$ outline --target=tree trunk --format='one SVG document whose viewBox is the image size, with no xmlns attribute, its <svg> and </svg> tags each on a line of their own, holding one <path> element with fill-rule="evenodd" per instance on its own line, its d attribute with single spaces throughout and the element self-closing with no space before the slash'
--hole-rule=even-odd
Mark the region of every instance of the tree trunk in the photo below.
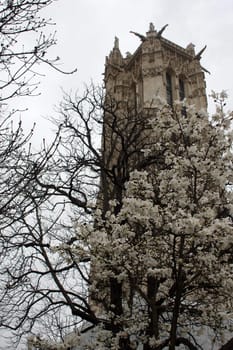
<svg viewBox="0 0 233 350">
<path fill-rule="evenodd" d="M 118 278 L 111 278 L 110 281 L 110 301 L 111 309 L 114 313 L 116 315 L 121 315 L 123 311 L 122 306 L 122 283 L 118 282 L 117 279 Z"/>
<path fill-rule="evenodd" d="M 232 350 L 233 348 L 233 338 L 231 338 L 227 343 L 222 346 L 219 350 Z"/>
<path fill-rule="evenodd" d="M 185 277 L 185 275 L 182 267 L 182 263 L 179 262 L 178 269 L 176 273 L 176 290 L 175 301 L 173 310 L 171 327 L 170 334 L 170 339 L 169 350 L 175 350 L 176 342 L 177 325 L 179 316 L 181 299 L 182 295 Z M 183 255 L 184 241 L 184 237 L 181 237 L 179 249 L 179 254 L 178 259 L 182 259 Z"/>
<path fill-rule="evenodd" d="M 158 338 L 159 333 L 158 330 L 158 312 L 156 302 L 156 296 L 158 289 L 158 282 L 154 277 L 150 276 L 148 276 L 147 281 L 147 294 L 149 303 L 148 304 L 149 326 L 148 324 L 147 334 L 149 338 L 155 336 L 153 337 Z M 147 341 L 147 342 L 144 346 L 144 350 L 151 350 L 151 346 L 149 345 L 149 341 Z"/>
</svg>

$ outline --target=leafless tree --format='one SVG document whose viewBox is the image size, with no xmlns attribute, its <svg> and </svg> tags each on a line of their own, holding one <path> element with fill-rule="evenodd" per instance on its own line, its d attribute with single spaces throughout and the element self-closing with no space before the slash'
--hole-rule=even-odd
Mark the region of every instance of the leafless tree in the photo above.
<svg viewBox="0 0 233 350">
<path fill-rule="evenodd" d="M 33 129 L 25 135 L 22 128 L 22 123 L 17 121 L 18 117 L 18 111 L 14 109 L 14 101 L 23 96 L 29 96 L 37 94 L 36 90 L 41 77 L 40 65 L 47 65 L 61 72 L 57 65 L 58 58 L 52 59 L 48 57 L 49 48 L 56 44 L 52 20 L 40 17 L 41 11 L 54 2 L 53 0 L 2 0 L 0 4 L 0 72 L 1 76 L 0 85 L 0 181 L 0 213 L 1 261 L 2 271 L 12 271 L 12 254 L 17 251 L 15 257 L 19 264 L 13 270 L 18 272 L 21 263 L 26 264 L 28 260 L 21 259 L 21 250 L 15 250 L 14 243 L 18 240 L 13 238 L 22 233 L 23 227 L 20 221 L 24 222 L 26 217 L 32 215 L 33 208 L 38 207 L 44 202 L 45 198 L 39 191 L 36 192 L 31 176 L 34 170 L 25 166 L 29 162 L 31 155 L 30 139 L 33 133 Z M 2 293 L 1 297 L 6 294 L 5 283 L 10 286 L 14 285 L 14 278 L 9 278 L 8 272 L 4 277 L 2 276 L 3 285 L 1 287 Z M 2 331 L 7 316 L 1 308 L 0 313 L 0 325 Z M 14 328 L 14 323 L 9 326 Z"/>
<path fill-rule="evenodd" d="M 51 59 L 47 57 L 47 53 L 50 47 L 56 44 L 56 39 L 52 29 L 50 34 L 46 35 L 44 31 L 46 27 L 53 24 L 51 19 L 40 17 L 40 11 L 52 4 L 54 0 L 36 0 L 32 1 L 26 0 L 2 0 L 0 6 L 0 37 L 1 41 L 0 56 L 0 65 L 1 79 L 0 83 L 1 99 L 1 104 L 12 97 L 21 96 L 27 96 L 36 93 L 38 82 L 35 78 L 37 74 L 37 64 L 47 64 L 58 70 L 60 69 L 56 65 L 58 58 Z"/>
<path fill-rule="evenodd" d="M 38 80 L 35 80 L 37 73 L 36 68 L 42 63 L 47 64 L 57 69 L 56 64 L 56 60 L 51 60 L 47 58 L 47 52 L 51 46 L 56 45 L 56 40 L 53 34 L 46 35 L 42 32 L 47 26 L 52 24 L 51 20 L 40 17 L 40 11 L 54 2 L 50 0 L 46 1 L 38 0 L 33 1 L 23 0 L 5 0 L 0 2 L 0 37 L 1 41 L 0 56 L 0 71 L 1 75 L 0 86 L 0 145 L 1 179 L 0 187 L 1 197 L 0 207 L 2 228 L 8 224 L 10 219 L 12 221 L 16 220 L 17 213 L 19 206 L 23 206 L 24 200 L 26 205 L 26 199 L 19 199 L 18 196 L 23 188 L 27 188 L 28 182 L 26 174 L 22 169 L 21 165 L 24 158 L 27 158 L 30 153 L 30 149 L 26 149 L 26 144 L 29 142 L 32 132 L 25 136 L 22 129 L 22 122 L 12 121 L 18 117 L 17 110 L 14 110 L 13 98 L 32 95 L 37 88 Z"/>
<path fill-rule="evenodd" d="M 93 325 L 105 324 L 106 329 L 115 328 L 114 321 L 110 322 L 98 317 L 93 310 L 88 298 L 90 282 L 90 254 L 82 255 L 79 262 L 69 248 L 77 243 L 76 222 L 91 223 L 94 219 L 97 202 L 103 203 L 103 217 L 109 208 L 108 201 L 116 196 L 119 202 L 119 211 L 122 203 L 125 182 L 129 179 L 129 174 L 135 167 L 142 168 L 145 160 L 138 157 L 142 146 L 146 144 L 146 122 L 142 126 L 142 117 L 129 110 L 130 117 L 127 122 L 124 114 L 120 120 L 117 116 L 119 106 L 109 97 L 107 105 L 103 90 L 92 87 L 87 90 L 82 98 L 66 96 L 61 106 L 60 118 L 52 121 L 57 125 L 57 134 L 53 143 L 37 154 L 28 154 L 22 157 L 24 163 L 17 170 L 23 177 L 27 184 L 21 192 L 23 200 L 27 199 L 28 205 L 17 206 L 19 214 L 14 225 L 5 230 L 0 239 L 3 251 L 1 267 L 3 291 L 1 295 L 0 309 L 2 314 L 1 325 L 14 331 L 16 343 L 24 334 L 39 332 L 43 322 L 48 329 L 48 319 L 51 323 L 51 334 L 57 334 L 57 327 L 52 326 L 59 312 L 64 309 L 63 313 L 72 321 L 72 326 L 84 320 Z M 114 278 L 111 283 L 112 294 L 112 302 L 119 304 L 121 287 Z M 59 251 L 62 246 L 67 246 L 68 259 Z M 104 126 L 107 130 L 102 142 L 103 114 L 106 115 Z M 113 165 L 111 158 L 117 147 L 118 151 Z M 153 160 L 148 158 L 148 164 Z"/>
</svg>

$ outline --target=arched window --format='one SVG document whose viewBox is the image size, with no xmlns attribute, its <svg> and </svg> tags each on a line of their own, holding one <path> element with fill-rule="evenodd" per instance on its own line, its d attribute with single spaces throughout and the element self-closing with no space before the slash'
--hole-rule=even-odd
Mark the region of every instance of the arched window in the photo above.
<svg viewBox="0 0 233 350">
<path fill-rule="evenodd" d="M 166 72 L 166 92 L 167 98 L 167 102 L 171 107 L 173 104 L 173 99 L 172 82 L 172 77 L 170 73 L 168 72 Z"/>
</svg>

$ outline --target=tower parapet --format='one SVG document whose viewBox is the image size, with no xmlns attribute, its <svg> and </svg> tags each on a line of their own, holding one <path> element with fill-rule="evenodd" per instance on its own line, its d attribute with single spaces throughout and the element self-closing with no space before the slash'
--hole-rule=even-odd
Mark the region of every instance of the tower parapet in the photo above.
<svg viewBox="0 0 233 350">
<path fill-rule="evenodd" d="M 185 98 L 188 104 L 195 106 L 197 110 L 202 109 L 207 110 L 206 86 L 204 74 L 205 69 L 201 66 L 200 62 L 201 54 L 195 54 L 194 44 L 190 44 L 184 48 L 164 38 L 162 35 L 167 26 L 166 24 L 161 30 L 157 31 L 151 22 L 148 31 L 145 36 L 135 32 L 131 32 L 140 38 L 141 43 L 135 52 L 131 56 L 128 52 L 127 57 L 123 57 L 119 48 L 119 40 L 115 38 L 114 48 L 106 59 L 105 76 L 105 84 L 107 94 L 111 94 L 117 101 L 125 101 L 139 111 L 145 108 L 150 108 L 154 106 L 155 100 L 158 96 L 172 105 L 175 100 L 180 100 Z"/>
</svg>

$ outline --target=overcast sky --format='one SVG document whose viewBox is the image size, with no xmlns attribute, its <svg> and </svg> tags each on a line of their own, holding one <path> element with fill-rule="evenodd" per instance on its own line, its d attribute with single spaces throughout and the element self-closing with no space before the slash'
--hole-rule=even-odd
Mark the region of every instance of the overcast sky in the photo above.
<svg viewBox="0 0 233 350">
<path fill-rule="evenodd" d="M 207 87 L 207 95 L 212 90 L 219 91 L 226 89 L 230 96 L 228 105 L 229 109 L 233 109 L 233 1 L 229 0 L 56 0 L 53 5 L 47 8 L 43 15 L 52 18 L 57 25 L 50 30 L 56 29 L 57 33 L 58 44 L 50 53 L 51 57 L 59 56 L 61 60 L 61 68 L 65 70 L 72 70 L 77 67 L 77 73 L 72 75 L 62 75 L 43 66 L 45 76 L 42 80 L 40 87 L 41 96 L 28 99 L 21 100 L 21 107 L 29 107 L 29 112 L 22 115 L 23 123 L 29 128 L 35 121 L 37 125 L 35 136 L 37 143 L 44 137 L 50 139 L 52 135 L 44 118 L 53 116 L 55 107 L 62 98 L 61 88 L 68 92 L 79 90 L 81 95 L 84 84 L 88 84 L 92 81 L 97 84 L 101 84 L 103 77 L 105 58 L 109 53 L 113 46 L 115 35 L 119 38 L 122 55 L 129 51 L 133 53 L 141 42 L 135 36 L 129 33 L 130 30 L 145 34 L 149 27 L 149 23 L 153 22 L 157 30 L 166 24 L 170 24 L 164 33 L 164 37 L 184 47 L 191 42 L 196 45 L 196 53 L 207 44 L 207 49 L 203 55 L 201 65 L 210 71 L 211 75 L 206 75 Z"/>
<path fill-rule="evenodd" d="M 81 95 L 84 84 L 88 84 L 92 81 L 97 84 L 101 84 L 103 77 L 105 57 L 113 47 L 115 35 L 119 38 L 122 55 L 128 51 L 133 53 L 140 43 L 139 39 L 128 32 L 132 30 L 144 34 L 148 30 L 150 21 L 154 23 L 157 30 L 166 24 L 170 24 L 164 33 L 164 37 L 184 47 L 191 42 L 196 46 L 196 53 L 207 44 L 207 49 L 202 57 L 202 65 L 212 73 L 206 76 L 207 86 L 207 95 L 211 90 L 220 91 L 224 88 L 230 95 L 228 107 L 233 109 L 233 41 L 232 37 L 233 31 L 233 0 L 117 0 L 56 0 L 53 5 L 47 8 L 43 15 L 50 17 L 56 22 L 56 27 L 58 43 L 50 52 L 50 56 L 59 56 L 61 60 L 61 69 L 70 70 L 77 68 L 77 74 L 65 76 L 44 68 L 45 75 L 40 86 L 41 96 L 26 102 L 31 113 L 27 113 L 23 119 L 27 125 L 36 121 L 38 125 L 36 131 L 38 137 L 45 137 L 48 133 L 47 128 L 43 128 L 43 118 L 54 114 L 54 106 L 59 104 L 62 97 L 61 88 L 69 92 L 79 90 Z M 214 108 L 210 106 L 210 112 Z"/>
</svg>

